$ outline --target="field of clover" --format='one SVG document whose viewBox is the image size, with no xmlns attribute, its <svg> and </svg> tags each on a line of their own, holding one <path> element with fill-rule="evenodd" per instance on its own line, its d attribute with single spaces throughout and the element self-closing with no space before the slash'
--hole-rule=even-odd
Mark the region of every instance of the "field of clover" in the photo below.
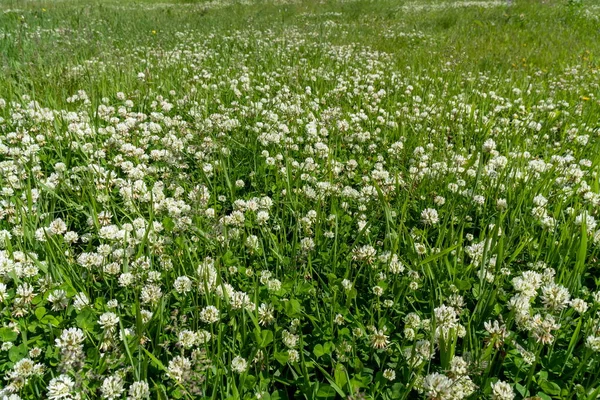
<svg viewBox="0 0 600 400">
<path fill-rule="evenodd" d="M 596 399 L 600 397 L 600 28 L 600 3 L 569 1 L 448 1 L 350 0 L 78 1 L 0 0 L 0 400 L 127 399 L 447 399 Z"/>
</svg>

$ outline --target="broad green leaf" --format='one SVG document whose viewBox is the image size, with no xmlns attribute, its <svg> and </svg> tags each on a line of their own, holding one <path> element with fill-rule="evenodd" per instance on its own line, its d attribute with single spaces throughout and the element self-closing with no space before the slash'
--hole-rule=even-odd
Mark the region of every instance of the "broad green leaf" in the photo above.
<svg viewBox="0 0 600 400">
<path fill-rule="evenodd" d="M 4 328 L 0 328 L 0 339 L 4 342 L 12 342 L 16 340 L 18 336 L 18 333 L 7 327 L 2 327 Z"/>
</svg>

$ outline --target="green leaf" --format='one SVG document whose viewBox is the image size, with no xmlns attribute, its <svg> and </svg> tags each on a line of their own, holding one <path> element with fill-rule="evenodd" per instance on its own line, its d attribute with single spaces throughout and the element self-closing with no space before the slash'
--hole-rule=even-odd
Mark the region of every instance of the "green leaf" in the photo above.
<svg viewBox="0 0 600 400">
<path fill-rule="evenodd" d="M 287 395 L 282 395 L 283 391 L 279 390 L 277 390 L 270 394 L 270 400 L 278 400 L 283 398 L 287 398 Z"/>
<path fill-rule="evenodd" d="M 338 394 L 339 394 L 341 398 L 345 398 L 347 397 L 343 390 L 336 384 L 333 377 L 322 367 L 318 364 L 315 364 L 317 368 L 321 371 L 329 383 L 332 389 Z"/>
<path fill-rule="evenodd" d="M 329 355 L 331 355 L 332 354 L 335 347 L 334 343 L 330 342 L 326 342 L 324 345 L 324 352 Z"/>
<path fill-rule="evenodd" d="M 561 391 L 561 389 L 559 385 L 553 382 L 548 381 L 544 380 L 539 385 L 542 390 L 547 394 L 554 396 L 556 396 L 560 395 Z"/>
<path fill-rule="evenodd" d="M 257 379 L 255 376 L 251 375 L 247 375 L 244 381 L 244 387 L 248 389 L 252 389 L 256 384 Z"/>
<path fill-rule="evenodd" d="M 317 392 L 317 398 L 334 398 L 336 395 L 336 391 L 330 385 L 322 384 L 319 388 Z"/>
<path fill-rule="evenodd" d="M 175 223 L 173 221 L 170 217 L 165 217 L 162 222 L 164 228 L 167 232 L 171 232 L 174 228 L 175 227 Z"/>
<path fill-rule="evenodd" d="M 37 307 L 35 311 L 35 315 L 38 320 L 41 320 L 46 314 L 47 311 L 46 311 L 45 307 Z"/>
<path fill-rule="evenodd" d="M 470 289 L 471 288 L 471 284 L 469 281 L 459 280 L 461 279 L 456 279 L 454 280 L 454 284 L 459 290 L 464 291 L 466 291 Z"/>
<path fill-rule="evenodd" d="M 393 398 L 400 398 L 402 394 L 402 390 L 406 388 L 405 387 L 402 383 L 398 382 L 397 382 L 392 385 L 392 390 L 391 388 Z"/>
<path fill-rule="evenodd" d="M 4 342 L 12 342 L 16 340 L 18 336 L 18 333 L 7 327 L 2 327 L 4 328 L 0 328 L 0 339 Z"/>
<path fill-rule="evenodd" d="M 546 394 L 542 392 L 538 392 L 536 395 L 543 400 L 552 400 L 552 398 Z"/>
<path fill-rule="evenodd" d="M 352 289 L 346 292 L 346 294 L 348 302 L 357 297 L 357 290 L 354 288 L 352 288 Z"/>
<path fill-rule="evenodd" d="M 298 300 L 294 299 L 290 299 L 289 301 L 285 303 L 285 310 L 288 317 L 291 317 L 300 316 L 302 312 L 302 306 L 300 302 Z"/>
<path fill-rule="evenodd" d="M 95 323 L 95 318 L 92 310 L 86 308 L 77 315 L 76 320 L 77 326 L 86 331 L 92 331 Z"/>
<path fill-rule="evenodd" d="M 521 395 L 521 396 L 525 397 L 529 396 L 529 392 L 526 387 L 518 383 L 515 384 L 515 388 Z"/>
<path fill-rule="evenodd" d="M 273 342 L 274 336 L 272 331 L 268 330 L 262 330 L 260 334 L 259 345 L 259 347 L 264 348 L 272 342 Z"/>
<path fill-rule="evenodd" d="M 280 363 L 283 365 L 285 365 L 289 359 L 288 354 L 287 352 L 276 352 L 274 355 L 275 359 Z"/>
<path fill-rule="evenodd" d="M 44 324 L 48 324 L 54 327 L 58 327 L 60 323 L 60 320 L 57 318 L 49 314 L 47 314 L 39 321 Z"/>
<path fill-rule="evenodd" d="M 325 351 L 322 345 L 321 344 L 317 344 L 314 348 L 313 350 L 313 354 L 318 358 L 324 355 L 325 353 Z"/>
<path fill-rule="evenodd" d="M 16 362 L 22 359 L 27 353 L 27 346 L 24 344 L 22 344 L 18 346 L 14 346 L 9 350 L 8 354 L 10 361 L 15 362 Z"/>
<path fill-rule="evenodd" d="M 340 387 L 344 387 L 347 383 L 347 375 L 345 367 L 340 363 L 341 364 L 337 364 L 334 373 L 334 378 L 336 385 Z"/>
</svg>

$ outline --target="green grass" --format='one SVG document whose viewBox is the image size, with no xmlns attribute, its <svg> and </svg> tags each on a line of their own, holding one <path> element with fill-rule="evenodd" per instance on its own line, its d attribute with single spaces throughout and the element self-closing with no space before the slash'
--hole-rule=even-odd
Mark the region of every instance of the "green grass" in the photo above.
<svg viewBox="0 0 600 400">
<path fill-rule="evenodd" d="M 596 399 L 600 393 L 600 296 L 598 207 L 600 203 L 599 2 L 517 1 L 511 5 L 501 2 L 323 0 L 263 1 L 5 1 L 0 1 L 0 147 L 0 371 L 5 399 L 175 399 L 326 399 L 472 399 L 487 398 Z"/>
</svg>

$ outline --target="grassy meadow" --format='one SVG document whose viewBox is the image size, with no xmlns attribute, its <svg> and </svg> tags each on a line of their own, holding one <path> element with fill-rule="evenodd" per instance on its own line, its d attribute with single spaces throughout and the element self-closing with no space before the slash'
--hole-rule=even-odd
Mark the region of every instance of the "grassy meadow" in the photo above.
<svg viewBox="0 0 600 400">
<path fill-rule="evenodd" d="M 445 399 L 600 399 L 600 1 L 352 0 L 54 0 L 0 0 L 0 399 L 128 399 Z"/>
</svg>

